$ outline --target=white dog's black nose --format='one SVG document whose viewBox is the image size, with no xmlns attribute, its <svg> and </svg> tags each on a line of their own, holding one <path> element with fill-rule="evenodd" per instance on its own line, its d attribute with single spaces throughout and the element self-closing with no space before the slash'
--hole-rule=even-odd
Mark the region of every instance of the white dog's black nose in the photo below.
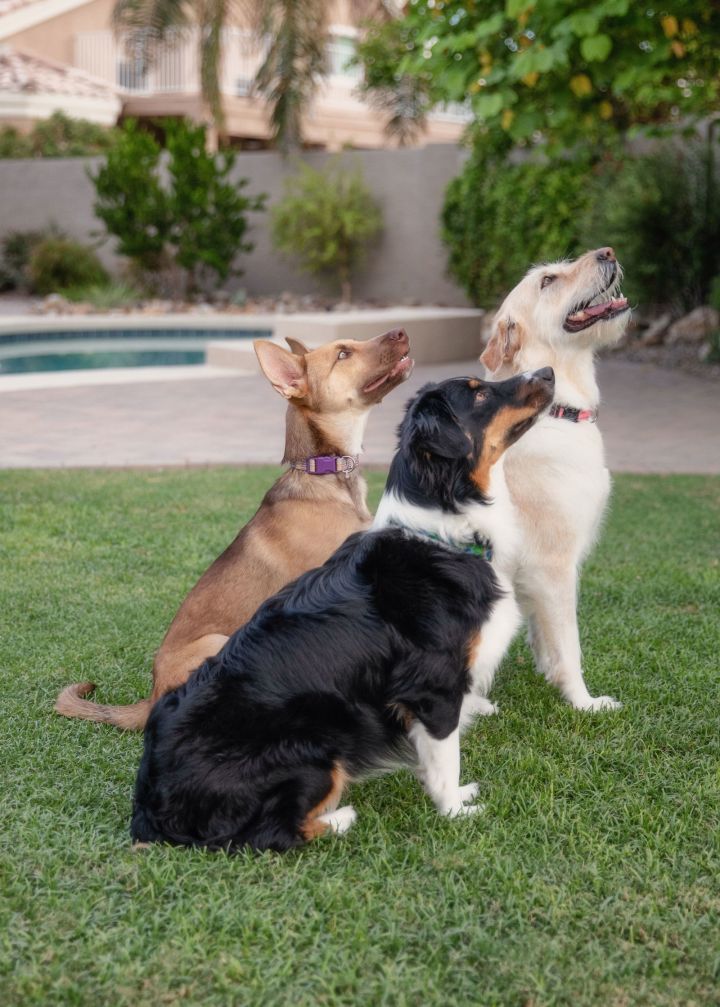
<svg viewBox="0 0 720 1007">
<path fill-rule="evenodd" d="M 609 262 L 615 263 L 617 261 L 615 253 L 612 247 L 607 246 L 599 249 L 596 252 L 596 258 L 600 263 Z"/>
</svg>

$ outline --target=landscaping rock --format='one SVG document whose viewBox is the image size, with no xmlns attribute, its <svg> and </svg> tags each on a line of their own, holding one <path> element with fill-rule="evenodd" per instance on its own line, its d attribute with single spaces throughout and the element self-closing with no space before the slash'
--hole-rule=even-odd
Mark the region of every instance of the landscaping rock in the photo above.
<svg viewBox="0 0 720 1007">
<path fill-rule="evenodd" d="M 664 341 L 672 323 L 673 318 L 672 314 L 668 312 L 663 314 L 654 320 L 643 334 L 640 341 L 642 346 L 652 346 L 662 344 Z"/>
<path fill-rule="evenodd" d="M 665 341 L 669 344 L 681 342 L 701 342 L 706 340 L 710 334 L 720 328 L 720 313 L 714 308 L 707 306 L 702 306 L 695 309 L 675 322 L 670 328 Z"/>
</svg>

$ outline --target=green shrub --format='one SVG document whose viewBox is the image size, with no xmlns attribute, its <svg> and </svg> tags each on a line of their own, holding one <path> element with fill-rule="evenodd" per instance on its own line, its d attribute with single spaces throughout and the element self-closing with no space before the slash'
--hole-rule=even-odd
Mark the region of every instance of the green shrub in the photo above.
<svg viewBox="0 0 720 1007">
<path fill-rule="evenodd" d="M 30 280 L 28 273 L 30 258 L 33 250 L 40 242 L 49 237 L 61 237 L 60 231 L 51 228 L 44 231 L 13 231 L 6 234 L 0 243 L 0 289 L 25 291 L 30 288 Z"/>
<path fill-rule="evenodd" d="M 580 216 L 586 208 L 589 196 L 588 183 L 591 171 L 586 163 L 565 161 L 550 164 L 533 162 L 513 164 L 488 156 L 480 149 L 474 151 L 460 175 L 449 183 L 442 212 L 442 238 L 449 251 L 448 271 L 476 305 L 491 307 L 515 285 L 533 262 L 576 255 L 581 249 L 578 232 Z"/>
<path fill-rule="evenodd" d="M 171 240 L 175 262 L 188 273 L 190 289 L 207 289 L 216 277 L 224 281 L 231 272 L 240 276 L 240 270 L 232 268 L 235 258 L 241 252 L 250 252 L 254 246 L 246 240 L 248 212 L 263 210 L 265 196 L 249 197 L 242 193 L 248 179 L 230 180 L 237 156 L 229 150 L 214 154 L 207 151 L 205 126 L 194 126 L 183 120 L 169 121 L 166 126 L 166 143 L 169 156 L 168 170 L 170 179 L 169 203 L 171 224 Z"/>
<path fill-rule="evenodd" d="M 96 284 L 88 286 L 76 286 L 68 288 L 63 288 L 60 292 L 68 301 L 89 304 L 100 310 L 129 307 L 134 305 L 141 299 L 142 295 L 135 286 L 125 282 L 109 282 L 105 284 Z"/>
<path fill-rule="evenodd" d="M 32 145 L 29 136 L 18 131 L 15 127 L 7 126 L 0 129 L 0 159 L 26 158 L 32 156 Z"/>
<path fill-rule="evenodd" d="M 61 237 L 47 237 L 34 247 L 30 257 L 29 274 L 32 290 L 39 294 L 47 294 L 73 287 L 108 283 L 108 275 L 93 250 L 77 242 Z"/>
<path fill-rule="evenodd" d="M 713 280 L 710 285 L 708 300 L 708 303 L 713 307 L 720 312 L 720 274 L 718 274 Z"/>
<path fill-rule="evenodd" d="M 626 273 L 625 292 L 631 299 L 645 304 L 666 305 L 685 311 L 707 302 L 713 281 L 720 273 L 720 165 L 708 165 L 709 147 L 701 140 L 666 144 L 650 155 L 606 165 L 596 179 L 582 229 L 586 245 L 612 244 L 617 251 Z"/>
<path fill-rule="evenodd" d="M 133 121 L 126 122 L 116 143 L 95 175 L 90 175 L 96 189 L 95 213 L 103 222 L 108 233 L 118 238 L 118 251 L 131 259 L 135 272 L 146 285 L 153 286 L 153 281 L 174 269 L 182 272 L 185 287 L 192 291 L 241 272 L 233 267 L 237 253 L 250 251 L 253 246 L 246 241 L 247 212 L 262 209 L 265 197 L 250 198 L 241 192 L 247 181 L 229 179 L 236 161 L 232 151 L 213 154 L 207 152 L 205 128 L 182 120 L 164 122 L 168 155 L 166 181 L 161 177 L 162 150 L 158 142 Z"/>
<path fill-rule="evenodd" d="M 104 224 L 107 232 L 118 239 L 117 251 L 132 260 L 140 269 L 151 273 L 165 267 L 166 247 L 170 238 L 171 217 L 168 195 L 161 183 L 159 175 L 161 147 L 151 134 L 141 129 L 134 120 L 124 122 L 117 144 L 108 153 L 105 162 L 94 175 L 90 173 L 96 191 L 95 214 Z"/>
<path fill-rule="evenodd" d="M 377 235 L 382 226 L 381 211 L 365 184 L 360 171 L 346 168 L 340 159 L 332 159 L 320 170 L 300 163 L 297 173 L 286 180 L 284 195 L 272 212 L 272 240 L 278 250 L 296 257 L 301 268 L 310 273 L 329 275 L 339 283 L 343 300 L 351 300 L 351 275 L 371 239 Z"/>
<path fill-rule="evenodd" d="M 0 158 L 53 157 L 68 157 L 89 156 L 103 153 L 112 147 L 118 133 L 114 128 L 107 128 L 85 120 L 71 118 L 61 112 L 57 112 L 45 120 L 38 121 L 29 133 L 23 134 L 13 127 L 6 126 L 0 130 Z"/>
</svg>

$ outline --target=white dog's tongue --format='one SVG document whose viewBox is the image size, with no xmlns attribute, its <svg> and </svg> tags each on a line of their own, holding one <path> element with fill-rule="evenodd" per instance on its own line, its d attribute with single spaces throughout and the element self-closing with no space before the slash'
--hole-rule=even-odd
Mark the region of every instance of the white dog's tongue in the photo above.
<svg viewBox="0 0 720 1007">
<path fill-rule="evenodd" d="M 625 308 L 627 305 L 627 300 L 624 296 L 620 298 L 612 299 L 604 303 L 587 307 L 583 310 L 569 316 L 570 320 L 575 321 L 580 321 L 608 314 L 613 311 Z"/>
</svg>

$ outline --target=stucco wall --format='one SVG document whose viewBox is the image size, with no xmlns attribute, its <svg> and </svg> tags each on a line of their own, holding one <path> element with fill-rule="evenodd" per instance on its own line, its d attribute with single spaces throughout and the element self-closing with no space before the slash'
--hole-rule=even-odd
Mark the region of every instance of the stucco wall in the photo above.
<svg viewBox="0 0 720 1007">
<path fill-rule="evenodd" d="M 439 216 L 446 184 L 459 172 L 465 155 L 458 146 L 436 145 L 421 149 L 352 152 L 345 155 L 349 163 L 360 162 L 367 183 L 382 206 L 385 230 L 355 277 L 355 296 L 386 302 L 464 305 L 468 303 L 460 290 L 445 276 L 446 254 L 439 237 Z M 94 162 L 90 159 L 40 159 L 25 161 L 0 161 L 0 236 L 11 230 L 43 228 L 52 222 L 68 234 L 86 241 L 97 239 L 103 229 L 91 210 L 95 191 L 85 172 Z M 243 285 L 251 295 L 281 291 L 310 292 L 326 290 L 320 281 L 301 273 L 271 250 L 267 213 L 253 215 L 252 239 L 256 249 L 240 261 L 245 275 L 232 286 Z M 248 193 L 267 192 L 269 207 L 281 195 L 284 176 L 294 168 L 273 152 L 244 153 L 238 157 L 237 175 L 249 178 Z M 306 159 L 315 166 L 326 161 L 327 154 L 309 154 Z M 112 240 L 102 247 L 102 256 L 112 266 Z"/>
</svg>

